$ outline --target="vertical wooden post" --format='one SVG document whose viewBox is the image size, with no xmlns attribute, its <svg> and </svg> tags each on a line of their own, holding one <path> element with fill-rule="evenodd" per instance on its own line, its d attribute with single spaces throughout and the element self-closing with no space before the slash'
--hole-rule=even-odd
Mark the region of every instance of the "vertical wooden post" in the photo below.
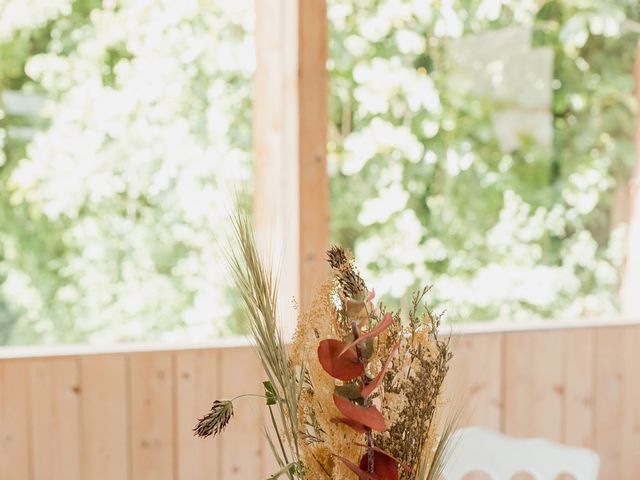
<svg viewBox="0 0 640 480">
<path fill-rule="evenodd" d="M 328 245 L 328 220 L 329 196 L 326 160 L 328 101 L 328 80 L 326 65 L 328 44 L 327 31 L 326 0 L 256 0 L 256 42 L 257 62 L 255 78 L 254 113 L 254 144 L 256 171 L 256 182 L 254 206 L 256 234 L 280 279 L 280 311 L 284 332 L 290 335 L 295 325 L 296 314 L 292 307 L 293 297 L 303 309 L 325 276 L 324 253 Z"/>
<path fill-rule="evenodd" d="M 631 201 L 627 241 L 627 254 L 621 289 L 621 312 L 624 317 L 629 318 L 640 319 L 640 117 L 637 122 L 635 142 L 636 148 L 636 160 L 633 174 L 630 183 Z M 636 86 L 635 91 L 637 100 L 640 105 L 640 40 L 637 49 L 634 73 Z"/>
</svg>

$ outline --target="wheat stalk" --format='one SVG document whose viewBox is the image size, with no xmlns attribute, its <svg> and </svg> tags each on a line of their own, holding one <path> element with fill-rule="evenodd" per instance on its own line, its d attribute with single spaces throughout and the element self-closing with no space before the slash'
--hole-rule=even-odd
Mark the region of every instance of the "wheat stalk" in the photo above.
<svg viewBox="0 0 640 480">
<path fill-rule="evenodd" d="M 285 342 L 277 321 L 277 296 L 278 282 L 263 261 L 259 253 L 249 216 L 244 210 L 238 209 L 232 216 L 233 233 L 235 238 L 235 247 L 228 251 L 226 257 L 236 287 L 240 293 L 255 342 L 256 349 L 268 379 L 274 390 L 276 416 L 270 408 L 274 438 L 268 439 L 281 468 L 281 473 L 292 479 L 302 478 L 298 434 L 297 404 L 298 388 L 295 372 L 289 361 Z M 267 436 L 272 435 L 265 430 Z"/>
</svg>

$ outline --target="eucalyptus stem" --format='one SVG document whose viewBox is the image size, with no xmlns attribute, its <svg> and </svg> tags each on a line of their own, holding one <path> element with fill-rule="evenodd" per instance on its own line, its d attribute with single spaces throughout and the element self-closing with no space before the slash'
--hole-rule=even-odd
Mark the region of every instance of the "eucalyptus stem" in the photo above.
<svg viewBox="0 0 640 480">
<path fill-rule="evenodd" d="M 374 473 L 374 462 L 375 458 L 374 453 L 374 446 L 373 433 L 371 429 L 368 429 L 366 434 L 367 444 L 367 469 L 368 473 Z M 360 334 L 357 324 L 357 321 L 353 320 L 351 324 L 352 332 L 354 337 L 354 341 L 359 338 Z M 365 363 L 359 343 L 355 347 L 358 360 L 364 367 Z M 364 388 L 369 382 L 365 371 L 362 372 L 361 379 Z M 364 399 L 364 406 L 366 407 L 370 406 L 370 399 L 367 395 Z"/>
</svg>

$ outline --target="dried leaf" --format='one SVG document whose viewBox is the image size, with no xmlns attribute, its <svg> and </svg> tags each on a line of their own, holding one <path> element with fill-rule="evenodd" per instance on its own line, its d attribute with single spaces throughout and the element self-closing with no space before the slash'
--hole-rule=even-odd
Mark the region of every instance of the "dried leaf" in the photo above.
<svg viewBox="0 0 640 480">
<path fill-rule="evenodd" d="M 363 387 L 362 392 L 362 396 L 366 398 L 371 395 L 375 389 L 379 386 L 387 370 L 391 363 L 393 357 L 397 351 L 399 347 L 399 343 L 396 343 L 393 348 L 386 360 L 385 363 L 380 371 L 373 380 L 373 381 Z"/>
<path fill-rule="evenodd" d="M 345 346 L 339 354 L 339 357 L 347 353 L 345 352 L 351 351 L 352 348 L 370 338 L 373 338 L 377 336 L 389 327 L 393 322 L 393 316 L 388 312 L 379 323 L 368 332 L 364 333 L 355 340 L 349 344 Z"/>
<path fill-rule="evenodd" d="M 386 428 L 386 423 L 383 416 L 375 406 L 363 407 L 359 406 L 344 398 L 334 394 L 333 397 L 334 402 L 339 411 L 346 417 L 376 431 L 384 431 Z"/>
<path fill-rule="evenodd" d="M 340 353 L 346 344 L 338 340 L 332 339 L 327 339 L 320 342 L 318 349 L 318 356 L 320 363 L 326 372 L 333 377 L 340 380 L 347 381 L 351 380 L 364 373 L 364 367 L 358 360 L 356 353 L 352 350 L 347 349 L 342 356 Z"/>
<path fill-rule="evenodd" d="M 404 469 L 408 471 L 411 471 L 411 467 L 407 464 L 401 460 L 395 457 L 394 457 L 384 450 L 375 446 L 371 447 L 374 451 L 375 451 L 379 452 L 388 456 L 391 458 Z M 355 445 L 360 446 L 365 448 L 369 448 L 367 444 L 361 443 L 355 443 Z"/>
<path fill-rule="evenodd" d="M 373 343 L 372 339 L 368 339 L 360 344 L 360 352 L 362 357 L 367 360 L 370 359 L 373 353 Z"/>
<path fill-rule="evenodd" d="M 371 474 L 363 470 L 359 467 L 349 460 L 343 457 L 338 455 L 333 455 L 344 463 L 351 471 L 357 475 L 359 480 L 383 480 L 379 476 Z"/>
<path fill-rule="evenodd" d="M 341 423 L 350 427 L 357 432 L 362 434 L 366 433 L 371 430 L 359 422 L 348 418 L 340 418 L 336 417 L 331 419 L 331 423 Z"/>
<path fill-rule="evenodd" d="M 358 400 L 363 401 L 360 385 L 354 382 L 339 386 L 336 386 L 334 390 L 335 393 L 340 396 L 354 401 Z"/>
<path fill-rule="evenodd" d="M 392 457 L 385 452 L 375 448 L 374 453 L 374 475 L 380 480 L 399 480 L 397 460 Z M 368 456 L 366 452 L 361 459 L 360 464 L 360 469 L 366 469 L 368 466 Z"/>
</svg>

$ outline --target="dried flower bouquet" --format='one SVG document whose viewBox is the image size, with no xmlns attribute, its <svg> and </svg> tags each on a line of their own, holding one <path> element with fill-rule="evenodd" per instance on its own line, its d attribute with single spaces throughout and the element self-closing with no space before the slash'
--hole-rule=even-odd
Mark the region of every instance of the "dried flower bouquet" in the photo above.
<svg viewBox="0 0 640 480">
<path fill-rule="evenodd" d="M 291 348 L 287 347 L 276 324 L 276 283 L 261 261 L 248 217 L 240 213 L 235 217 L 234 230 L 238 246 L 228 257 L 235 283 L 241 293 L 258 352 L 266 375 L 264 395 L 271 421 L 265 433 L 280 469 L 269 478 L 309 479 L 410 480 L 437 480 L 449 450 L 453 421 L 447 421 L 442 431 L 438 432 L 438 414 L 442 401 L 443 386 L 451 356 L 448 339 L 439 339 L 438 332 L 440 318 L 425 307 L 421 309 L 427 288 L 415 295 L 407 319 L 403 322 L 399 314 L 374 305 L 374 291 L 369 289 L 359 274 L 353 258 L 341 247 L 332 247 L 328 253 L 331 275 L 317 293 L 309 309 L 301 314 Z M 233 400 L 216 400 L 211 409 L 198 423 L 194 430 L 201 438 L 221 433 L 233 415 Z"/>
</svg>

